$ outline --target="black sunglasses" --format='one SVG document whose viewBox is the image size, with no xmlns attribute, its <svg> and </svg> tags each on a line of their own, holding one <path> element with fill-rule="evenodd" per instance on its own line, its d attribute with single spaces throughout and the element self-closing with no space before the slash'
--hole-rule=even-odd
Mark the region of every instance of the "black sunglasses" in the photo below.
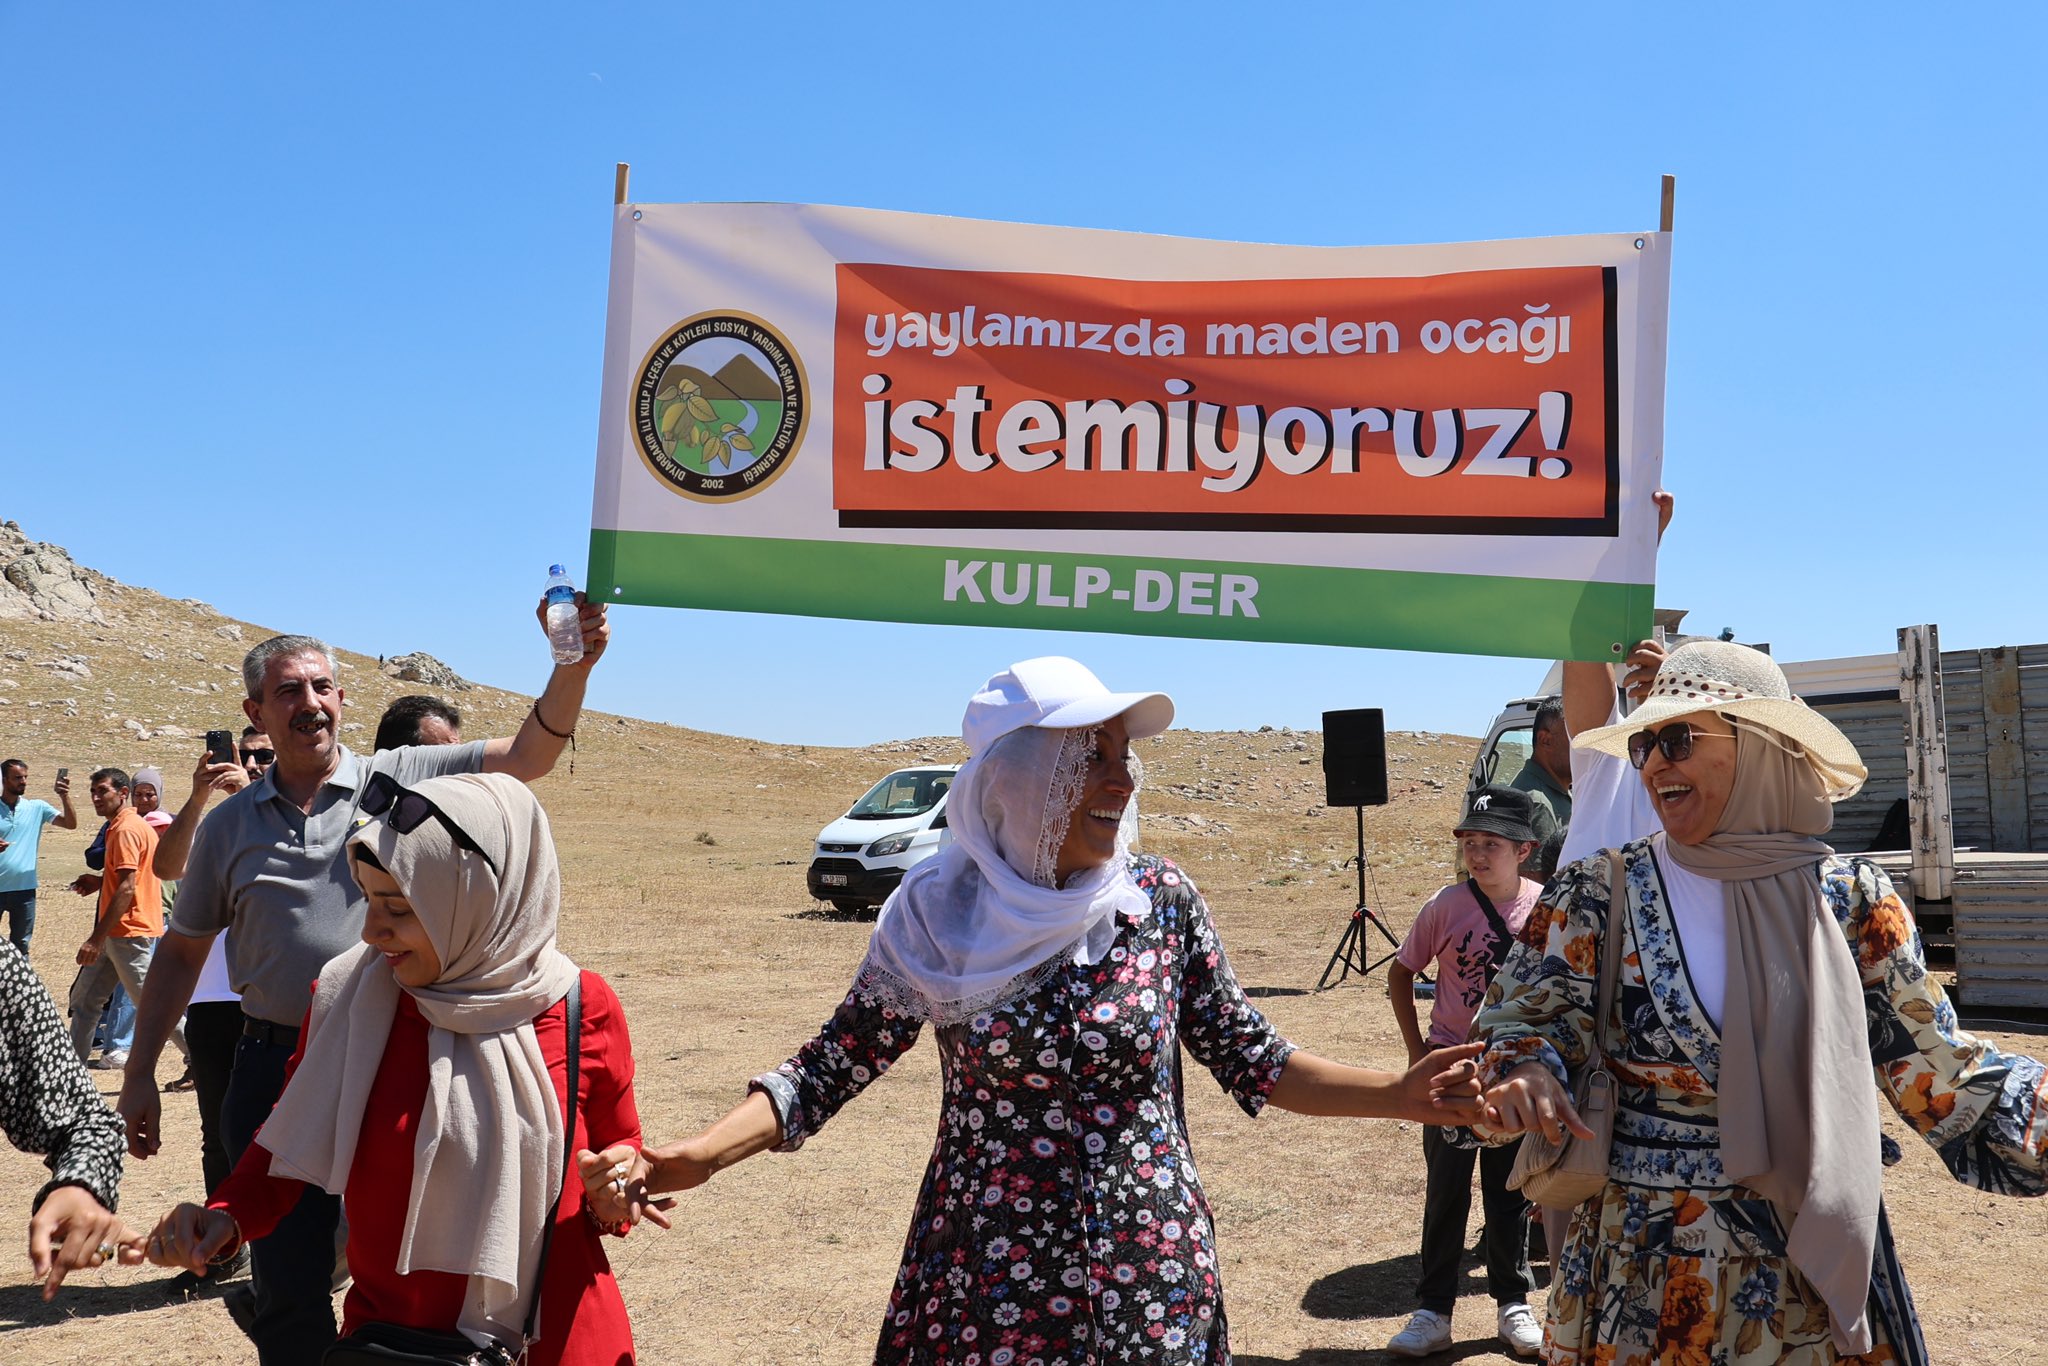
<svg viewBox="0 0 2048 1366">
<path fill-rule="evenodd" d="M 1645 729 L 1630 736 L 1627 747 L 1628 756 L 1633 767 L 1639 770 L 1644 766 L 1653 748 L 1660 751 L 1671 762 L 1683 762 L 1691 757 L 1695 738 L 1734 739 L 1717 733 L 1700 731 L 1683 721 L 1671 723 L 1657 730 Z"/>
<path fill-rule="evenodd" d="M 276 756 L 275 750 L 267 747 L 262 749 L 245 749 L 239 750 L 239 756 L 242 762 L 247 763 L 252 761 L 265 766 L 272 764 Z"/>
<path fill-rule="evenodd" d="M 361 812 L 381 819 L 398 834 L 411 834 L 430 817 L 437 820 L 450 834 L 457 844 L 483 858 L 495 877 L 501 875 L 491 855 L 426 796 L 402 786 L 386 772 L 379 771 L 372 774 L 360 804 Z"/>
</svg>

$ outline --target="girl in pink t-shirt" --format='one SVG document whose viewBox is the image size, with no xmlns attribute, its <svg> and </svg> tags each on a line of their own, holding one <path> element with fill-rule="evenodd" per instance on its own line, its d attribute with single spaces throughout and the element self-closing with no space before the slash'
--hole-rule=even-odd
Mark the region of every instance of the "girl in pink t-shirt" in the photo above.
<svg viewBox="0 0 2048 1366">
<path fill-rule="evenodd" d="M 1437 1047 L 1463 1042 L 1493 977 L 1535 905 L 1542 887 L 1518 871 L 1535 847 L 1532 798 L 1520 789 L 1495 784 L 1473 793 L 1454 832 L 1469 878 L 1440 889 L 1423 907 L 1389 969 L 1389 996 L 1411 1060 Z M 1387 1345 L 1392 1354 L 1419 1357 L 1448 1349 L 1475 1162 L 1480 1169 L 1489 1291 L 1496 1300 L 1498 1337 L 1517 1355 L 1534 1356 L 1541 1346 L 1541 1328 L 1525 1300 L 1535 1283 L 1528 1260 L 1529 1206 L 1506 1186 L 1518 1144 L 1479 1150 L 1450 1136 L 1462 1132 L 1431 1125 L 1423 1131 L 1427 1179 L 1416 1312 Z M 1420 1030 L 1413 989 L 1414 977 L 1434 964 L 1436 982 L 1427 1041 Z"/>
</svg>

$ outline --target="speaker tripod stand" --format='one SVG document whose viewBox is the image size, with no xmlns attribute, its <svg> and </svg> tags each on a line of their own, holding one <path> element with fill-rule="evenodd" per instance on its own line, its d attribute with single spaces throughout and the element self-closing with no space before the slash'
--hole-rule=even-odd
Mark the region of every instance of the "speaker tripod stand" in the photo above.
<svg viewBox="0 0 2048 1366">
<path fill-rule="evenodd" d="M 1341 985 L 1353 972 L 1366 977 L 1395 956 L 1400 944 L 1384 920 L 1368 904 L 1366 898 L 1366 869 L 1362 806 L 1355 808 L 1357 823 L 1357 902 L 1339 942 L 1315 988 L 1319 992 L 1333 985 Z M 1367 962 L 1376 946 L 1369 940 L 1368 927 L 1376 931 L 1393 950 Z M 1333 973 L 1337 974 L 1335 983 L 1330 980 Z"/>
</svg>

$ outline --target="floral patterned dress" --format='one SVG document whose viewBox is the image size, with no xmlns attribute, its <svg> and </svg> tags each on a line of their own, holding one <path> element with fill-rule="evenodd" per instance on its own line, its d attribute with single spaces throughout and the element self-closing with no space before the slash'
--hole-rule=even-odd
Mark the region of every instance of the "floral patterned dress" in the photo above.
<svg viewBox="0 0 2048 1366">
<path fill-rule="evenodd" d="M 1123 919 L 1110 951 L 1094 966 L 1071 963 L 1018 1002 L 934 1031 L 942 1053 L 943 1092 L 939 1129 L 876 1350 L 877 1363 L 946 1363 L 950 1366 L 1083 1366 L 1086 1362 L 1229 1363 L 1213 1224 L 1191 1154 L 1183 1113 L 1179 1053 L 1184 1044 L 1250 1115 L 1259 1113 L 1293 1049 L 1248 1001 L 1227 964 L 1200 893 L 1169 861 L 1140 855 L 1131 868 L 1151 907 Z M 775 1072 L 754 1080 L 775 1104 L 788 1148 L 793 1150 L 915 1042 L 922 1024 L 887 1009 L 857 986 L 817 1036 Z"/>
<path fill-rule="evenodd" d="M 1604 1036 L 1620 1087 L 1608 1186 L 1574 1213 L 1549 1300 L 1543 1360 L 1553 1366 L 1749 1366 L 1753 1363 L 1923 1363 L 1927 1354 L 1886 1223 L 1881 1218 L 1872 1285 L 1873 1350 L 1851 1358 L 1836 1353 L 1827 1309 L 1812 1286 L 1785 1258 L 1786 1232 L 1770 1202 L 1729 1179 L 1721 1167 L 1718 1127 L 1719 1034 L 1694 993 L 1651 840 L 1625 846 L 1626 937 L 1613 1015 Z M 1916 926 L 1882 870 L 1867 861 L 1834 856 L 1818 864 L 1819 883 L 1861 969 L 1875 1083 L 1910 1127 L 1929 1141 L 1958 1180 L 1991 1192 L 2038 1195 L 2048 1190 L 2048 1105 L 2042 1104 L 2044 1066 L 2032 1058 L 2004 1053 L 1962 1031 L 1941 988 L 1928 977 Z M 1611 861 L 1598 855 L 1561 870 L 1489 993 L 1472 1035 L 1491 1041 L 1481 1069 L 1489 1085 L 1523 1062 L 1538 1058 L 1562 1073 L 1586 1057 L 1603 933 L 1609 922 Z M 1885 1139 L 1887 1164 L 1899 1159 L 1896 1145 Z"/>
</svg>

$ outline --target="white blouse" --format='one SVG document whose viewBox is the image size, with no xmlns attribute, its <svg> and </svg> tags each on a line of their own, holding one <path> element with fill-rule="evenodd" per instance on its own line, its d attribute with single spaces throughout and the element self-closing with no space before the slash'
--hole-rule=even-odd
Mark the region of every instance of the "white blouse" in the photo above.
<svg viewBox="0 0 2048 1366">
<path fill-rule="evenodd" d="M 1668 854 L 1666 833 L 1660 830 L 1652 837 L 1650 843 L 1665 890 L 1686 968 L 1696 995 L 1710 1021 L 1719 1030 L 1726 998 L 1727 974 L 1726 906 L 1722 883 L 1690 872 Z"/>
</svg>

